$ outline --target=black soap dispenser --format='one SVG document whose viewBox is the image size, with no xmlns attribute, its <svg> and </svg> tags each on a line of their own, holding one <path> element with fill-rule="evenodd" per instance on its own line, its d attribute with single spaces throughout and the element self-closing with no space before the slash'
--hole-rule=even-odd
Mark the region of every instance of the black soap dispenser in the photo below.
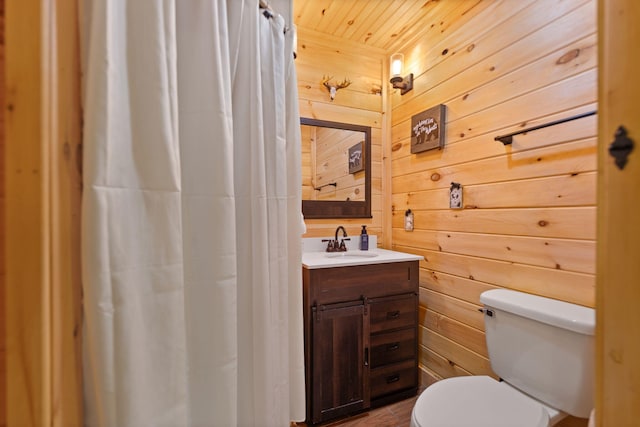
<svg viewBox="0 0 640 427">
<path fill-rule="evenodd" d="M 369 237 L 367 233 L 366 226 L 367 225 L 362 225 L 362 229 L 360 237 L 360 250 L 364 250 L 364 251 L 368 250 L 369 242 Z"/>
</svg>

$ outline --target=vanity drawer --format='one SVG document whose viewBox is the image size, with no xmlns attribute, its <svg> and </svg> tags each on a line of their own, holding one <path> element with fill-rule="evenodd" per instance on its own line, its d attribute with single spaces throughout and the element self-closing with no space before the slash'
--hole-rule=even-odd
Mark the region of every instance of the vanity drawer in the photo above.
<svg viewBox="0 0 640 427">
<path fill-rule="evenodd" d="M 327 304 L 360 299 L 364 297 L 369 298 L 378 298 L 389 295 L 390 291 L 394 294 L 413 292 L 418 292 L 418 261 L 408 261 L 406 262 L 388 263 L 316 269 L 309 269 L 303 268 L 303 282 L 307 288 L 309 304 Z"/>
<path fill-rule="evenodd" d="M 370 333 L 374 333 L 382 331 L 416 326 L 417 318 L 417 295 L 411 293 L 401 295 L 369 300 L 370 314 Z"/>
<path fill-rule="evenodd" d="M 370 358 L 371 368 L 376 368 L 383 365 L 394 363 L 409 359 L 415 359 L 417 350 L 416 345 L 417 340 L 416 331 L 416 327 L 397 331 L 384 333 L 371 336 L 370 341 L 371 354 Z"/>
<path fill-rule="evenodd" d="M 399 363 L 385 366 L 380 368 L 371 370 L 370 384 L 371 396 L 372 400 L 385 395 L 401 390 L 413 387 L 417 387 L 417 376 L 416 363 L 415 359 Z"/>
</svg>

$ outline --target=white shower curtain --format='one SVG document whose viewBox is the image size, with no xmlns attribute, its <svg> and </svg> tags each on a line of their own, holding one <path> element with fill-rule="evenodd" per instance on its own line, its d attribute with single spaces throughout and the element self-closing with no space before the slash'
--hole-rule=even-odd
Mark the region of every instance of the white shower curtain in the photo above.
<svg viewBox="0 0 640 427">
<path fill-rule="evenodd" d="M 304 420 L 304 377 L 301 280 L 300 215 L 301 198 L 299 124 L 295 70 L 292 58 L 292 33 L 278 13 L 269 18 L 260 13 L 257 0 L 83 0 L 84 177 L 82 247 L 85 321 L 85 424 L 89 426 L 288 426 L 290 420 Z"/>
</svg>

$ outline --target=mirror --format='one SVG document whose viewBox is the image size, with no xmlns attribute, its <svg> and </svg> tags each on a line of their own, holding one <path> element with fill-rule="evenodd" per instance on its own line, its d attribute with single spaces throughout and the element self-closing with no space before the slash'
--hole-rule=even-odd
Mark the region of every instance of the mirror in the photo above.
<svg viewBox="0 0 640 427">
<path fill-rule="evenodd" d="M 301 118 L 302 152 L 302 209 L 305 219 L 332 218 L 371 218 L 371 127 L 304 118 Z"/>
</svg>

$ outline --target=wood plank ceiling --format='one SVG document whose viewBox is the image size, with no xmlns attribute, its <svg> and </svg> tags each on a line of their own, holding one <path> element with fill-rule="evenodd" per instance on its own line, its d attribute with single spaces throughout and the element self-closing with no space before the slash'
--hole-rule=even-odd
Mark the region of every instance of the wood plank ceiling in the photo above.
<svg viewBox="0 0 640 427">
<path fill-rule="evenodd" d="M 425 25 L 433 27 L 444 24 L 440 22 L 433 22 L 439 19 L 434 12 L 439 0 L 294 0 L 294 21 L 298 27 L 329 35 L 377 49 L 389 53 L 401 50 L 403 46 L 413 42 L 423 30 Z M 456 7 L 463 3 L 468 3 L 463 1 L 453 1 L 449 5 Z"/>
</svg>

